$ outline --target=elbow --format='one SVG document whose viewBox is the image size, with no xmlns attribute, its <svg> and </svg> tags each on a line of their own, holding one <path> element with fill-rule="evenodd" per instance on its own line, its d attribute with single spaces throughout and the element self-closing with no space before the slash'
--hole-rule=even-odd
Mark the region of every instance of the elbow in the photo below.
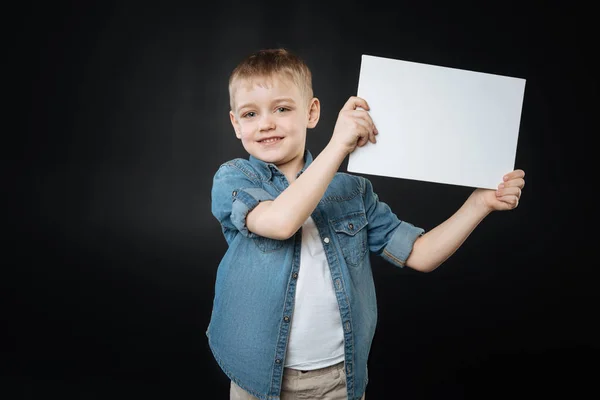
<svg viewBox="0 0 600 400">
<path fill-rule="evenodd" d="M 286 240 L 294 236 L 298 229 L 288 222 L 282 222 L 275 231 L 274 234 L 275 235 L 277 240 Z"/>
<path fill-rule="evenodd" d="M 429 273 L 432 272 L 437 269 L 439 265 L 429 264 L 431 265 L 425 265 L 420 267 L 419 270 L 420 271 L 425 273 Z"/>
<path fill-rule="evenodd" d="M 272 234 L 272 238 L 278 240 L 285 240 L 289 239 L 295 235 L 300 228 L 295 220 L 295 215 L 286 215 L 286 213 L 278 213 L 276 214 L 271 214 L 268 221 L 264 221 L 264 226 L 269 228 Z"/>
<path fill-rule="evenodd" d="M 247 215 L 246 220 L 246 224 L 249 230 L 250 231 L 260 236 L 276 240 L 286 240 L 293 236 L 297 230 L 297 227 L 295 230 L 292 222 L 281 213 L 273 210 L 270 206 L 272 202 L 263 202 Z"/>
<path fill-rule="evenodd" d="M 429 273 L 432 272 L 437 269 L 439 265 L 406 265 L 417 271 L 425 273 Z"/>
<path fill-rule="evenodd" d="M 287 231 L 274 230 L 269 236 L 271 239 L 280 240 L 282 241 L 291 238 L 293 235 L 293 233 L 290 233 Z"/>
<path fill-rule="evenodd" d="M 405 265 L 417 271 L 427 273 L 431 272 L 437 269 L 441 264 L 440 260 L 424 247 L 423 237 L 418 237 L 413 246 L 411 252 L 406 260 Z"/>
<path fill-rule="evenodd" d="M 288 222 L 280 219 L 277 220 L 265 221 L 261 224 L 264 228 L 262 229 L 257 229 L 259 235 L 267 237 L 271 239 L 278 240 L 286 240 L 290 238 L 295 234 L 297 230 Z"/>
<path fill-rule="evenodd" d="M 428 273 L 433 271 L 437 269 L 440 265 L 440 263 L 436 263 L 431 261 L 431 260 L 420 258 L 411 254 L 406 261 L 405 265 L 414 270 L 421 272 Z"/>
<path fill-rule="evenodd" d="M 421 263 L 409 262 L 408 259 L 405 265 L 406 266 L 410 268 L 419 272 L 428 273 L 433 271 L 437 269 L 438 265 L 430 264 L 425 264 Z"/>
</svg>

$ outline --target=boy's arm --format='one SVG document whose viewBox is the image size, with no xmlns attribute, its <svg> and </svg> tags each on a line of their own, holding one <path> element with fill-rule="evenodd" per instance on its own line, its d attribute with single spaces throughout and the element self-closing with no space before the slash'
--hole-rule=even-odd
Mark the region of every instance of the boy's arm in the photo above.
<svg viewBox="0 0 600 400">
<path fill-rule="evenodd" d="M 376 129 L 370 116 L 367 111 L 369 107 L 365 100 L 354 96 L 349 98 L 340 113 L 330 142 L 299 178 L 295 181 L 274 200 L 261 202 L 246 216 L 246 224 L 249 230 L 258 235 L 274 239 L 283 240 L 293 236 L 315 209 L 345 157 L 357 147 L 364 146 L 368 141 L 375 142 Z M 358 106 L 365 110 L 356 110 Z"/>
<path fill-rule="evenodd" d="M 476 189 L 459 209 L 448 219 L 416 240 L 412 250 L 406 262 L 407 266 L 419 271 L 426 272 L 433 271 L 454 253 L 485 217 L 494 211 L 509 210 L 517 208 L 524 185 L 524 170 L 515 170 L 505 176 L 503 181 L 498 190 Z"/>
<path fill-rule="evenodd" d="M 338 169 L 346 154 L 329 144 L 314 160 L 306 171 L 274 200 L 261 202 L 246 216 L 246 224 L 249 231 L 261 236 L 280 240 L 284 240 L 294 235 L 295 233 L 311 214 L 323 195 Z"/>
</svg>

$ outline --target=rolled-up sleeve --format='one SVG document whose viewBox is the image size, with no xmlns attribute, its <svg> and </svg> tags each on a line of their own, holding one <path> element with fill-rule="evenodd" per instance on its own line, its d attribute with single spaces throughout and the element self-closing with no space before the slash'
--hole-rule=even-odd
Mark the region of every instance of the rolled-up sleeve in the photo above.
<svg viewBox="0 0 600 400">
<path fill-rule="evenodd" d="M 414 243 L 418 237 L 424 233 L 424 229 L 415 226 L 410 223 L 403 221 L 401 222 L 396 229 L 391 239 L 385 247 L 381 255 L 383 258 L 392 263 L 401 267 L 404 266 L 413 248 Z"/>
<path fill-rule="evenodd" d="M 247 237 L 255 237 L 256 235 L 248 230 L 246 223 L 246 218 L 249 212 L 253 210 L 261 201 L 273 200 L 275 198 L 262 188 L 258 178 L 253 178 L 232 164 L 224 164 L 219 169 L 214 176 L 211 194 L 211 209 L 213 214 L 221 224 L 223 232 L 229 242 L 238 232 Z"/>
<path fill-rule="evenodd" d="M 414 243 L 418 237 L 424 233 L 424 229 L 415 226 L 408 222 L 400 220 L 387 204 L 379 200 L 378 196 L 373 190 L 372 185 L 369 180 L 363 178 L 363 192 L 365 208 L 368 222 L 368 241 L 370 250 L 377 255 L 382 256 L 386 261 L 403 268 L 413 248 Z"/>
</svg>

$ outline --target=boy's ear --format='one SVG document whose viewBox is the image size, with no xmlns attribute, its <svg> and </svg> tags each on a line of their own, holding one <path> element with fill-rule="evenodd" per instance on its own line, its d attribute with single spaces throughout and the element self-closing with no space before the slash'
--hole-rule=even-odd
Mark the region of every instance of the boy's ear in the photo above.
<svg viewBox="0 0 600 400">
<path fill-rule="evenodd" d="M 311 99 L 310 103 L 309 104 L 308 123 L 307 127 L 310 128 L 314 128 L 317 124 L 319 120 L 320 116 L 320 103 L 319 99 L 315 97 L 315 98 Z"/>
<path fill-rule="evenodd" d="M 241 139 L 241 130 L 238 122 L 233 111 L 230 111 L 230 119 L 235 132 L 237 138 L 240 139 Z"/>
</svg>

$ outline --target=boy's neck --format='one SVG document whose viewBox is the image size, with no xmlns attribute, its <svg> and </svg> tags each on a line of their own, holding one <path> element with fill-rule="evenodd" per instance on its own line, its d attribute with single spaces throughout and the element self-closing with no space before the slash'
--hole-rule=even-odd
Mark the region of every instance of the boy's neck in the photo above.
<svg viewBox="0 0 600 400">
<path fill-rule="evenodd" d="M 304 162 L 304 157 L 298 159 L 286 164 L 282 167 L 277 166 L 284 175 L 290 184 L 295 181 L 298 174 L 304 166 L 305 160 Z"/>
<path fill-rule="evenodd" d="M 299 156 L 292 160 L 286 163 L 280 164 L 270 163 L 254 156 L 251 157 L 263 163 L 268 164 L 275 165 L 278 170 L 285 176 L 289 184 L 295 181 L 300 171 L 304 168 L 307 161 L 307 157 L 313 158 L 308 154 L 306 149 L 301 157 Z"/>
</svg>

